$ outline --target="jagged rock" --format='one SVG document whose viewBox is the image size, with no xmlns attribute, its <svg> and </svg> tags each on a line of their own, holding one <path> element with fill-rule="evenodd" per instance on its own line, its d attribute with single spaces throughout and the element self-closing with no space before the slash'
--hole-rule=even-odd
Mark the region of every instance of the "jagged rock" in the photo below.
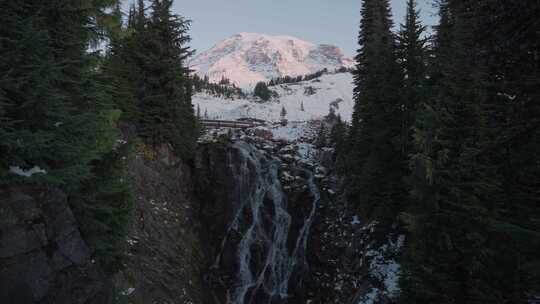
<svg viewBox="0 0 540 304">
<path fill-rule="evenodd" d="M 103 272 L 91 257 L 90 252 L 79 232 L 76 220 L 68 204 L 66 195 L 59 190 L 28 186 L 12 186 L 7 188 L 0 188 L 0 287 L 0 303 L 13 304 L 47 303 L 62 304 L 78 303 L 83 304 L 106 304 L 112 302 L 112 285 Z"/>
</svg>

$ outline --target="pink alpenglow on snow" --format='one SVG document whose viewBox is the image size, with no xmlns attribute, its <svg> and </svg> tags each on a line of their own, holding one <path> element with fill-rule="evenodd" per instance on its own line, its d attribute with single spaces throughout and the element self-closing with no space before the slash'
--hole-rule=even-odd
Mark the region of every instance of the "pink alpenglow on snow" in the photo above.
<svg viewBox="0 0 540 304">
<path fill-rule="evenodd" d="M 273 78 L 288 76 L 292 77 L 314 73 L 326 69 L 330 71 L 344 67 L 350 68 L 354 66 L 353 60 L 346 57 L 339 47 L 324 44 L 318 45 L 290 36 L 275 36 L 253 33 L 240 33 L 220 42 L 210 49 L 195 56 L 189 63 L 190 67 L 200 76 L 208 76 L 211 81 L 218 82 L 223 78 L 227 78 L 237 85 L 244 88 L 251 88 L 258 82 L 262 81 L 266 82 Z"/>
</svg>

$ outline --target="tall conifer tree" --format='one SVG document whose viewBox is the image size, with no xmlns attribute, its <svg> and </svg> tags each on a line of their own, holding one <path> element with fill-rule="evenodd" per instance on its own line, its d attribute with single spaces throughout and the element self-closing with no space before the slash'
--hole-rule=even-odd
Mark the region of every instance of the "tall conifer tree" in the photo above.
<svg viewBox="0 0 540 304">
<path fill-rule="evenodd" d="M 155 145 L 165 143 L 170 143 L 179 155 L 185 158 L 191 158 L 197 135 L 197 123 L 191 99 L 192 89 L 186 60 L 192 53 L 187 44 L 190 40 L 188 33 L 190 21 L 171 13 L 172 0 L 154 0 L 151 6 L 152 10 L 145 33 L 143 65 L 143 82 L 145 86 L 140 99 L 140 133 L 150 144 Z"/>
<path fill-rule="evenodd" d="M 110 185 L 117 185 L 120 174 L 102 173 L 97 167 L 124 167 L 121 161 L 107 162 L 103 160 L 112 152 L 119 134 L 116 124 L 118 113 L 110 94 L 112 89 L 102 65 L 102 56 L 91 48 L 102 42 L 105 36 L 111 37 L 114 20 L 118 20 L 119 6 L 115 0 L 92 1 L 92 3 L 56 0 L 44 1 L 6 2 L 0 14 L 5 23 L 0 29 L 0 54 L 0 70 L 9 72 L 0 79 L 0 104 L 5 106 L 0 113 L 0 131 L 2 138 L 0 161 L 0 182 L 5 183 L 36 183 L 50 187 L 58 187 L 66 192 L 78 220 L 82 223 L 93 218 L 92 224 L 117 221 L 118 225 L 104 232 L 121 236 L 127 223 L 125 208 L 117 206 L 126 202 L 123 189 L 101 200 L 99 204 L 95 204 L 91 196 L 105 193 L 104 188 L 97 185 L 90 190 L 88 186 L 105 177 L 111 181 Z M 23 170 L 37 166 L 47 173 L 23 178 L 11 173 L 6 174 L 9 167 L 19 167 Z M 80 228 L 93 249 L 97 250 L 86 231 L 92 226 L 82 224 Z M 124 244 L 123 238 L 119 236 L 119 243 Z"/>
<path fill-rule="evenodd" d="M 405 156 L 402 152 L 400 139 L 402 125 L 401 121 L 402 113 L 402 106 L 399 94 L 401 86 L 401 77 L 400 68 L 397 62 L 395 37 L 391 31 L 392 23 L 388 0 L 364 0 L 362 8 L 362 18 L 359 39 L 360 48 L 356 57 L 357 67 L 354 73 L 355 88 L 354 93 L 355 103 L 350 138 L 353 152 L 348 156 L 353 167 L 351 197 L 368 216 L 376 216 L 391 217 L 399 207 L 394 206 L 402 201 L 404 189 L 402 183 Z"/>
<path fill-rule="evenodd" d="M 10 147 L 4 157 L 10 160 L 8 166 L 18 166 L 24 168 L 38 166 L 49 173 L 43 176 L 34 176 L 58 184 L 63 184 L 75 189 L 81 180 L 91 175 L 90 161 L 97 159 L 114 137 L 114 130 L 108 122 L 112 107 L 94 69 L 99 59 L 96 53 L 88 52 L 89 46 L 100 39 L 100 35 L 104 32 L 100 27 L 100 23 L 103 19 L 103 9 L 109 7 L 111 1 L 97 1 L 93 6 L 56 0 L 45 3 L 33 1 L 22 3 L 6 3 L 2 10 L 7 25 L 2 27 L 2 37 L 7 37 L 2 44 L 2 70 L 11 71 L 3 78 L 1 86 L 2 102 L 10 105 L 4 108 L 4 115 L 14 122 L 8 138 L 16 139 L 16 143 Z"/>
<path fill-rule="evenodd" d="M 482 102 L 482 110 L 486 115 L 485 122 L 486 130 L 480 154 L 482 160 L 495 168 L 499 179 L 500 195 L 489 204 L 494 214 L 490 227 L 491 234 L 489 246 L 491 250 L 497 253 L 488 263 L 489 272 L 484 279 L 491 288 L 491 293 L 511 303 L 521 303 L 529 294 L 540 294 L 540 268 L 533 265 L 540 265 L 539 255 L 540 249 L 540 206 L 538 202 L 540 198 L 540 165 L 536 151 L 540 151 L 540 108 L 539 104 L 540 92 L 537 88 L 540 86 L 540 25 L 537 21 L 540 17 L 540 4 L 536 1 L 527 1 L 511 2 L 499 0 L 475 2 L 470 9 L 474 17 L 471 30 L 475 36 L 475 50 L 480 56 L 479 76 L 486 90 L 486 96 Z"/>
<path fill-rule="evenodd" d="M 420 12 L 417 8 L 417 4 L 416 0 L 407 0 L 407 13 L 398 35 L 398 54 L 404 77 L 402 93 L 403 103 L 402 134 L 402 147 L 404 155 L 412 152 L 412 141 L 411 130 L 414 122 L 417 109 L 419 104 L 422 103 L 426 93 L 425 87 L 426 79 L 426 44 L 427 40 L 424 36 L 426 27 L 421 24 L 420 17 Z"/>
<path fill-rule="evenodd" d="M 519 237 L 518 231 L 531 236 L 536 233 L 510 224 L 512 217 L 502 216 L 500 206 L 503 201 L 500 164 L 505 163 L 493 155 L 493 144 L 503 129 L 496 129 L 497 124 L 504 121 L 493 109 L 493 100 L 499 87 L 489 88 L 483 72 L 484 68 L 493 65 L 493 55 L 497 53 L 499 47 L 483 48 L 478 47 L 493 38 L 482 41 L 485 34 L 479 31 L 481 17 L 486 9 L 494 9 L 501 5 L 461 1 L 442 1 L 440 8 L 441 19 L 435 42 L 435 55 L 430 67 L 430 98 L 419 113 L 415 127 L 416 153 L 411 159 L 412 175 L 412 200 L 415 205 L 412 217 L 408 217 L 411 229 L 404 283 L 403 303 L 519 303 L 525 301 L 524 293 L 511 299 L 518 288 L 508 288 L 509 284 L 499 284 L 500 278 L 508 277 L 515 278 L 520 276 L 518 257 L 524 251 L 504 249 L 499 242 L 503 239 Z M 497 79 L 506 79 L 501 71 L 496 71 Z M 537 242 L 530 248 L 538 248 Z"/>
</svg>

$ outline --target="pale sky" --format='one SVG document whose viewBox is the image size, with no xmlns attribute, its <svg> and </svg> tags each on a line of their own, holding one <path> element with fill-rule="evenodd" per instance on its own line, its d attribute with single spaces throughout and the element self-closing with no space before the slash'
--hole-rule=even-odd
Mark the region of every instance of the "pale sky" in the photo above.
<svg viewBox="0 0 540 304">
<path fill-rule="evenodd" d="M 345 53 L 350 56 L 354 55 L 356 51 L 360 14 L 361 0 L 176 0 L 174 6 L 175 13 L 185 16 L 193 21 L 190 33 L 192 38 L 191 47 L 199 52 L 206 50 L 221 40 L 240 32 L 253 32 L 274 35 L 291 35 L 315 43 L 321 43 L 332 44 L 342 48 Z M 435 11 L 431 4 L 433 0 L 417 0 L 426 24 L 431 25 L 435 24 L 436 20 L 434 16 Z M 391 0 L 395 26 L 403 22 L 406 0 Z"/>
</svg>

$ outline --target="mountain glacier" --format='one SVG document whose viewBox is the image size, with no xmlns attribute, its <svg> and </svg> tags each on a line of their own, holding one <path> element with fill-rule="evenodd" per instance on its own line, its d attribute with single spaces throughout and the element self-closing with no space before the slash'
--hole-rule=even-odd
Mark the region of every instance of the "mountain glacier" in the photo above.
<svg viewBox="0 0 540 304">
<path fill-rule="evenodd" d="M 226 77 L 238 86 L 245 88 L 253 87 L 259 81 L 268 81 L 273 78 L 287 76 L 296 76 L 310 74 L 325 69 L 331 71 L 343 67 L 350 68 L 354 66 L 353 60 L 345 56 L 341 49 L 335 46 L 324 44 L 317 45 L 291 36 L 273 36 L 255 33 L 240 33 L 218 43 L 210 49 L 195 56 L 189 63 L 190 67 L 201 77 L 206 76 L 213 82 L 217 82 Z"/>
</svg>

